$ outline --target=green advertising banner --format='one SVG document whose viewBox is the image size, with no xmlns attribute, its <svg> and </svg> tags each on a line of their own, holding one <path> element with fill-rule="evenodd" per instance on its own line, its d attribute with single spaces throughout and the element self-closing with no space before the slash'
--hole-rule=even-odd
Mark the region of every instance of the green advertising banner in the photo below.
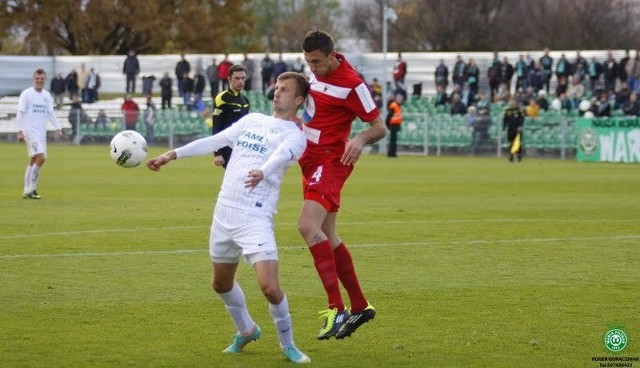
<svg viewBox="0 0 640 368">
<path fill-rule="evenodd" d="M 581 118 L 576 120 L 576 130 L 578 139 L 576 157 L 577 161 L 616 162 L 640 162 L 640 119 L 628 117 L 619 117 L 617 118 L 599 118 L 595 119 Z"/>
</svg>

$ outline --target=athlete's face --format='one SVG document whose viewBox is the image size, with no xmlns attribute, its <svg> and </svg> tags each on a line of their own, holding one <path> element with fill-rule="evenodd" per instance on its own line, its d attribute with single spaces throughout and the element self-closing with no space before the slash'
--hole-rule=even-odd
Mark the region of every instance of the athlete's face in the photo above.
<svg viewBox="0 0 640 368">
<path fill-rule="evenodd" d="M 273 105 L 274 111 L 281 113 L 294 112 L 296 111 L 298 107 L 304 100 L 302 96 L 296 96 L 296 89 L 297 85 L 295 79 L 277 80 L 275 87 Z"/>
<path fill-rule="evenodd" d="M 235 71 L 229 78 L 229 83 L 230 87 L 233 91 L 238 92 L 242 91 L 244 87 L 246 79 L 246 72 L 242 71 Z"/>
<path fill-rule="evenodd" d="M 304 57 L 312 73 L 317 76 L 324 77 L 336 68 L 337 64 L 337 60 L 334 52 L 330 53 L 329 55 L 325 55 L 322 51 L 318 50 L 308 52 L 304 52 Z"/>
<path fill-rule="evenodd" d="M 33 80 L 34 82 L 34 89 L 39 92 L 44 88 L 44 86 L 46 79 L 46 75 L 42 73 L 38 74 L 34 74 Z"/>
</svg>

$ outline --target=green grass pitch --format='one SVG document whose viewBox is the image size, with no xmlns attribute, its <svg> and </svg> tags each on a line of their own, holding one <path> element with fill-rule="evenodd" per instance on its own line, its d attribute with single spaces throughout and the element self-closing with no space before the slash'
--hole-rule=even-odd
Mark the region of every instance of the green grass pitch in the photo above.
<svg viewBox="0 0 640 368">
<path fill-rule="evenodd" d="M 599 367 L 592 357 L 640 357 L 640 166 L 634 165 L 527 159 L 517 165 L 493 158 L 404 156 L 396 159 L 373 155 L 362 158 L 343 192 L 339 232 L 351 250 L 365 294 L 378 311 L 377 317 L 346 340 L 319 341 L 314 338 L 322 323 L 316 315 L 327 303 L 309 253 L 295 227 L 301 204 L 301 186 L 297 164 L 286 175 L 276 222 L 282 284 L 288 294 L 297 345 L 311 357 L 315 367 Z M 234 330 L 224 306 L 210 288 L 210 264 L 207 251 L 209 223 L 223 172 L 206 157 L 178 160 L 155 174 L 145 168 L 123 169 L 112 163 L 106 146 L 72 146 L 51 144 L 39 185 L 42 201 L 23 200 L 21 191 L 26 158 L 25 145 L 0 143 L 0 204 L 0 367 L 279 367 L 288 365 L 279 349 L 265 299 L 258 290 L 252 268 L 242 263 L 238 276 L 254 318 L 264 330 L 263 339 L 249 345 L 241 355 L 229 356 L 220 353 L 231 341 Z M 610 328 L 621 328 L 628 336 L 627 348 L 618 354 L 607 351 L 603 338 Z M 153 147 L 150 156 L 165 150 Z"/>
</svg>

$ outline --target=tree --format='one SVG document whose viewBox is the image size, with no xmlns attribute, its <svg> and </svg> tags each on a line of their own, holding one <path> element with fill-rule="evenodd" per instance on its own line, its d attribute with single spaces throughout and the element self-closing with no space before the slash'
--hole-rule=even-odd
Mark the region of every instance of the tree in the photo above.
<svg viewBox="0 0 640 368">
<path fill-rule="evenodd" d="M 125 54 L 130 48 L 142 53 L 156 53 L 181 51 L 202 52 L 233 52 L 235 48 L 255 48 L 252 23 L 254 23 L 252 8 L 243 0 L 138 0 L 134 1 L 116 0 L 50 0 L 46 2 L 39 0 L 4 0 L 2 10 L 6 15 L 0 23 L 0 31 L 25 34 L 25 53 L 36 54 Z"/>
</svg>

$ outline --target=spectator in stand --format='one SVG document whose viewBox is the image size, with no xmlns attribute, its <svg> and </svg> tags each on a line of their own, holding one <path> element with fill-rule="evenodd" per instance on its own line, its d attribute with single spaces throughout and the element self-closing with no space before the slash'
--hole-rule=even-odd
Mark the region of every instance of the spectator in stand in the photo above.
<svg viewBox="0 0 640 368">
<path fill-rule="evenodd" d="M 467 106 L 466 104 L 462 102 L 460 94 L 456 93 L 455 92 L 452 96 L 451 101 L 451 112 L 450 110 L 451 115 L 463 115 L 467 113 Z"/>
<path fill-rule="evenodd" d="M 571 74 L 571 66 L 567 59 L 566 58 L 565 54 L 563 53 L 560 58 L 557 64 L 556 69 L 556 76 L 559 81 L 563 76 L 565 80 L 568 84 L 569 77 Z"/>
<path fill-rule="evenodd" d="M 509 88 L 506 82 L 502 82 L 498 90 L 493 99 L 493 102 L 496 103 L 500 102 L 503 103 L 508 103 L 508 102 L 511 98 L 511 96 Z"/>
<path fill-rule="evenodd" d="M 540 109 L 535 98 L 530 98 L 528 104 L 525 109 L 525 111 L 527 116 L 534 119 L 538 117 L 539 115 L 539 111 Z"/>
<path fill-rule="evenodd" d="M 131 49 L 128 54 L 125 60 L 123 66 L 123 73 L 126 77 L 126 93 L 131 94 L 135 94 L 135 87 L 137 75 L 140 73 L 140 66 L 135 50 Z"/>
<path fill-rule="evenodd" d="M 629 95 L 629 98 L 623 106 L 622 104 L 622 109 L 625 115 L 628 116 L 636 116 L 636 117 L 640 116 L 640 102 L 638 98 L 638 94 L 634 92 Z"/>
<path fill-rule="evenodd" d="M 466 105 L 464 106 L 468 107 L 475 104 L 476 100 L 476 95 L 469 85 L 470 84 L 465 84 L 465 85 L 460 95 L 461 101 Z"/>
<path fill-rule="evenodd" d="M 552 73 L 553 64 L 554 60 L 549 54 L 549 48 L 544 48 L 544 54 L 539 60 L 541 66 L 543 71 L 544 79 L 544 88 L 547 94 L 549 94 L 550 84 Z"/>
<path fill-rule="evenodd" d="M 192 100 L 195 88 L 194 80 L 190 77 L 189 73 L 186 73 L 183 78 L 183 103 L 187 111 L 191 111 L 193 106 L 193 102 Z"/>
<path fill-rule="evenodd" d="M 173 87 L 172 84 L 172 80 L 169 75 L 169 72 L 165 72 L 163 77 L 159 83 L 161 90 L 161 104 L 163 111 L 167 108 L 171 109 L 171 103 Z"/>
<path fill-rule="evenodd" d="M 209 82 L 210 88 L 210 94 L 213 101 L 217 95 L 219 91 L 219 84 L 218 67 L 216 58 L 213 58 L 211 64 L 207 67 L 206 71 L 206 75 Z"/>
<path fill-rule="evenodd" d="M 297 57 L 295 61 L 292 65 L 290 70 L 304 75 L 305 65 L 301 57 Z"/>
<path fill-rule="evenodd" d="M 592 104 L 592 111 L 595 117 L 608 117 L 611 115 L 610 110 L 609 96 L 608 92 L 601 92 L 598 96 L 598 98 L 596 102 Z"/>
<path fill-rule="evenodd" d="M 191 68 L 190 63 L 186 60 L 184 52 L 180 55 L 181 59 L 177 62 L 175 69 L 175 73 L 177 81 L 177 85 L 179 94 L 179 97 L 184 97 L 184 78 L 190 74 Z"/>
<path fill-rule="evenodd" d="M 587 74 L 587 61 L 581 55 L 581 54 L 580 50 L 576 50 L 576 59 L 573 65 L 572 64 L 572 69 L 571 71 L 573 75 L 573 77 L 578 76 L 581 82 L 584 81 L 585 78 Z"/>
<path fill-rule="evenodd" d="M 56 109 L 60 109 L 62 107 L 64 99 L 64 94 L 66 91 L 66 83 L 64 78 L 61 72 L 58 72 L 56 76 L 51 80 L 50 89 L 51 94 L 53 95 L 54 103 Z"/>
<path fill-rule="evenodd" d="M 602 74 L 602 66 L 595 57 L 592 57 L 590 61 L 587 65 L 587 74 L 589 78 L 590 82 L 590 90 L 592 94 L 595 94 L 596 90 L 601 87 L 599 81 Z"/>
<path fill-rule="evenodd" d="M 75 69 L 72 69 L 70 73 L 66 76 L 66 88 L 69 94 L 69 100 L 73 100 L 74 96 L 79 96 L 78 77 L 78 75 Z"/>
<path fill-rule="evenodd" d="M 569 105 L 569 111 L 577 108 L 585 93 L 585 89 L 583 84 L 581 82 L 580 78 L 578 74 L 573 76 L 571 83 L 568 88 L 566 94 Z"/>
<path fill-rule="evenodd" d="M 622 82 L 628 82 L 628 76 L 626 70 L 626 66 L 630 58 L 629 50 L 625 50 L 625 57 L 621 58 L 618 64 L 618 77 L 621 83 Z"/>
<path fill-rule="evenodd" d="M 382 104 L 382 101 L 383 89 L 377 78 L 373 78 L 372 83 L 369 87 L 371 95 L 375 103 L 378 108 L 381 108 Z"/>
<path fill-rule="evenodd" d="M 448 97 L 446 93 L 445 88 L 443 85 L 437 85 L 436 88 L 436 94 L 434 100 L 434 105 L 437 106 L 443 105 L 441 106 L 447 105 L 448 101 Z"/>
<path fill-rule="evenodd" d="M 534 94 L 543 89 L 544 85 L 544 72 L 541 65 L 539 61 L 535 61 L 533 67 L 529 68 L 528 79 L 528 86 L 532 88 Z"/>
<path fill-rule="evenodd" d="M 491 64 L 488 69 L 487 75 L 489 80 L 490 92 L 490 97 L 492 101 L 495 94 L 498 90 L 502 80 L 502 64 L 499 59 L 498 52 L 494 52 L 494 58 Z"/>
<path fill-rule="evenodd" d="M 97 100 L 98 96 L 98 90 L 100 86 L 100 76 L 96 73 L 94 68 L 90 68 L 87 78 L 86 88 L 87 100 L 88 103 L 93 103 Z"/>
<path fill-rule="evenodd" d="M 544 89 L 543 89 L 538 92 L 538 97 L 537 95 L 536 102 L 537 104 L 541 110 L 548 111 L 549 107 L 549 103 L 546 97 L 547 95 Z"/>
<path fill-rule="evenodd" d="M 133 99 L 131 94 L 127 94 L 123 103 L 121 107 L 123 114 L 124 125 L 126 130 L 136 130 L 136 126 L 140 110 L 138 105 Z"/>
<path fill-rule="evenodd" d="M 506 93 L 510 93 L 511 82 L 514 72 L 514 68 L 512 64 L 510 64 L 507 57 L 504 57 L 502 64 L 502 71 L 501 73 L 502 77 L 502 81 L 506 86 Z M 504 102 L 508 102 L 508 99 L 507 101 Z"/>
<path fill-rule="evenodd" d="M 395 85 L 396 91 L 401 89 L 406 90 L 405 80 L 407 71 L 407 63 L 403 60 L 401 52 L 399 52 L 397 60 L 394 65 L 393 74 L 393 78 Z M 406 101 L 406 92 L 403 97 Z"/>
<path fill-rule="evenodd" d="M 194 91 L 193 100 L 195 101 L 202 100 L 203 95 L 206 84 L 205 76 L 201 73 L 200 69 L 197 69 L 195 74 L 194 77 Z"/>
<path fill-rule="evenodd" d="M 528 86 L 528 66 L 523 55 L 519 54 L 519 59 L 515 66 L 515 70 L 514 72 L 517 78 L 516 83 L 516 88 L 515 86 L 516 91 L 525 90 Z"/>
<path fill-rule="evenodd" d="M 469 58 L 469 62 L 467 65 L 465 77 L 465 84 L 470 87 L 469 89 L 474 95 L 478 93 L 478 89 L 480 78 L 480 70 L 476 64 L 475 60 Z"/>
<path fill-rule="evenodd" d="M 156 78 L 154 75 L 150 75 L 142 77 L 142 92 L 144 96 L 151 95 L 153 92 L 153 84 Z"/>
<path fill-rule="evenodd" d="M 252 80 L 254 75 L 256 71 L 256 64 L 254 60 L 250 58 L 249 58 L 247 53 L 245 53 L 244 56 L 243 64 L 246 70 L 246 73 L 247 77 L 245 82 L 244 89 L 246 91 L 250 91 L 253 89 Z"/>
<path fill-rule="evenodd" d="M 100 129 L 104 130 L 109 120 L 105 110 L 104 109 L 100 109 L 96 118 L 94 125 L 96 129 L 100 128 Z"/>
<path fill-rule="evenodd" d="M 485 94 L 484 92 L 480 91 L 477 96 L 475 103 L 475 107 L 476 107 L 479 114 L 489 114 L 491 109 L 491 102 L 490 97 Z"/>
<path fill-rule="evenodd" d="M 233 64 L 228 58 L 228 54 L 225 54 L 223 59 L 222 61 L 218 66 L 218 76 L 221 83 L 221 87 L 222 91 L 225 91 L 229 86 L 229 70 Z"/>
<path fill-rule="evenodd" d="M 605 90 L 610 91 L 615 91 L 616 83 L 619 73 L 618 63 L 614 58 L 611 50 L 609 50 L 607 54 L 607 59 L 602 65 L 603 74 L 604 78 L 604 86 Z"/>
<path fill-rule="evenodd" d="M 87 103 L 88 101 L 88 95 L 87 84 L 89 73 L 86 69 L 85 63 L 81 63 L 79 72 L 78 73 L 78 85 L 82 104 L 83 103 Z"/>
<path fill-rule="evenodd" d="M 457 59 L 453 69 L 452 80 L 455 85 L 459 86 L 459 87 L 461 91 L 464 85 L 466 72 L 466 65 L 463 61 L 461 55 L 457 55 Z"/>
<path fill-rule="evenodd" d="M 434 74 L 436 87 L 438 86 L 442 86 L 445 91 L 448 85 L 449 71 L 448 67 L 444 64 L 444 59 L 440 59 L 440 61 L 438 65 L 435 70 Z"/>
<path fill-rule="evenodd" d="M 616 90 L 615 96 L 615 100 L 616 106 L 620 107 L 625 105 L 629 100 L 632 92 L 629 87 L 628 83 L 625 81 L 620 82 L 620 87 L 617 92 Z"/>
<path fill-rule="evenodd" d="M 637 50 L 634 58 L 629 60 L 626 64 L 627 81 L 629 85 L 630 90 L 633 92 L 640 93 L 640 50 Z"/>
<path fill-rule="evenodd" d="M 80 144 L 79 140 L 82 130 L 82 126 L 86 126 L 91 123 L 92 123 L 91 119 L 86 112 L 82 107 L 81 100 L 79 96 L 74 96 L 70 108 L 68 116 L 68 120 L 72 128 L 72 141 L 76 144 Z"/>
<path fill-rule="evenodd" d="M 277 80 L 278 76 L 283 73 L 287 71 L 288 71 L 288 66 L 286 62 L 283 59 L 282 53 L 280 53 L 277 61 L 274 66 L 273 79 Z"/>
<path fill-rule="evenodd" d="M 559 96 L 567 93 L 568 87 L 568 78 L 565 76 L 561 76 L 559 77 L 558 78 L 557 85 L 556 89 L 555 96 L 559 97 Z"/>
<path fill-rule="evenodd" d="M 262 92 L 266 95 L 269 88 L 273 79 L 275 63 L 273 61 L 270 57 L 268 51 L 261 62 L 261 66 L 262 88 Z"/>
<path fill-rule="evenodd" d="M 156 118 L 157 113 L 157 109 L 154 103 L 151 95 L 147 95 L 146 99 L 147 105 L 146 109 L 144 113 L 144 122 L 146 130 L 146 134 L 145 139 L 148 144 L 151 145 L 155 144 L 155 140 L 154 129 Z"/>
</svg>

